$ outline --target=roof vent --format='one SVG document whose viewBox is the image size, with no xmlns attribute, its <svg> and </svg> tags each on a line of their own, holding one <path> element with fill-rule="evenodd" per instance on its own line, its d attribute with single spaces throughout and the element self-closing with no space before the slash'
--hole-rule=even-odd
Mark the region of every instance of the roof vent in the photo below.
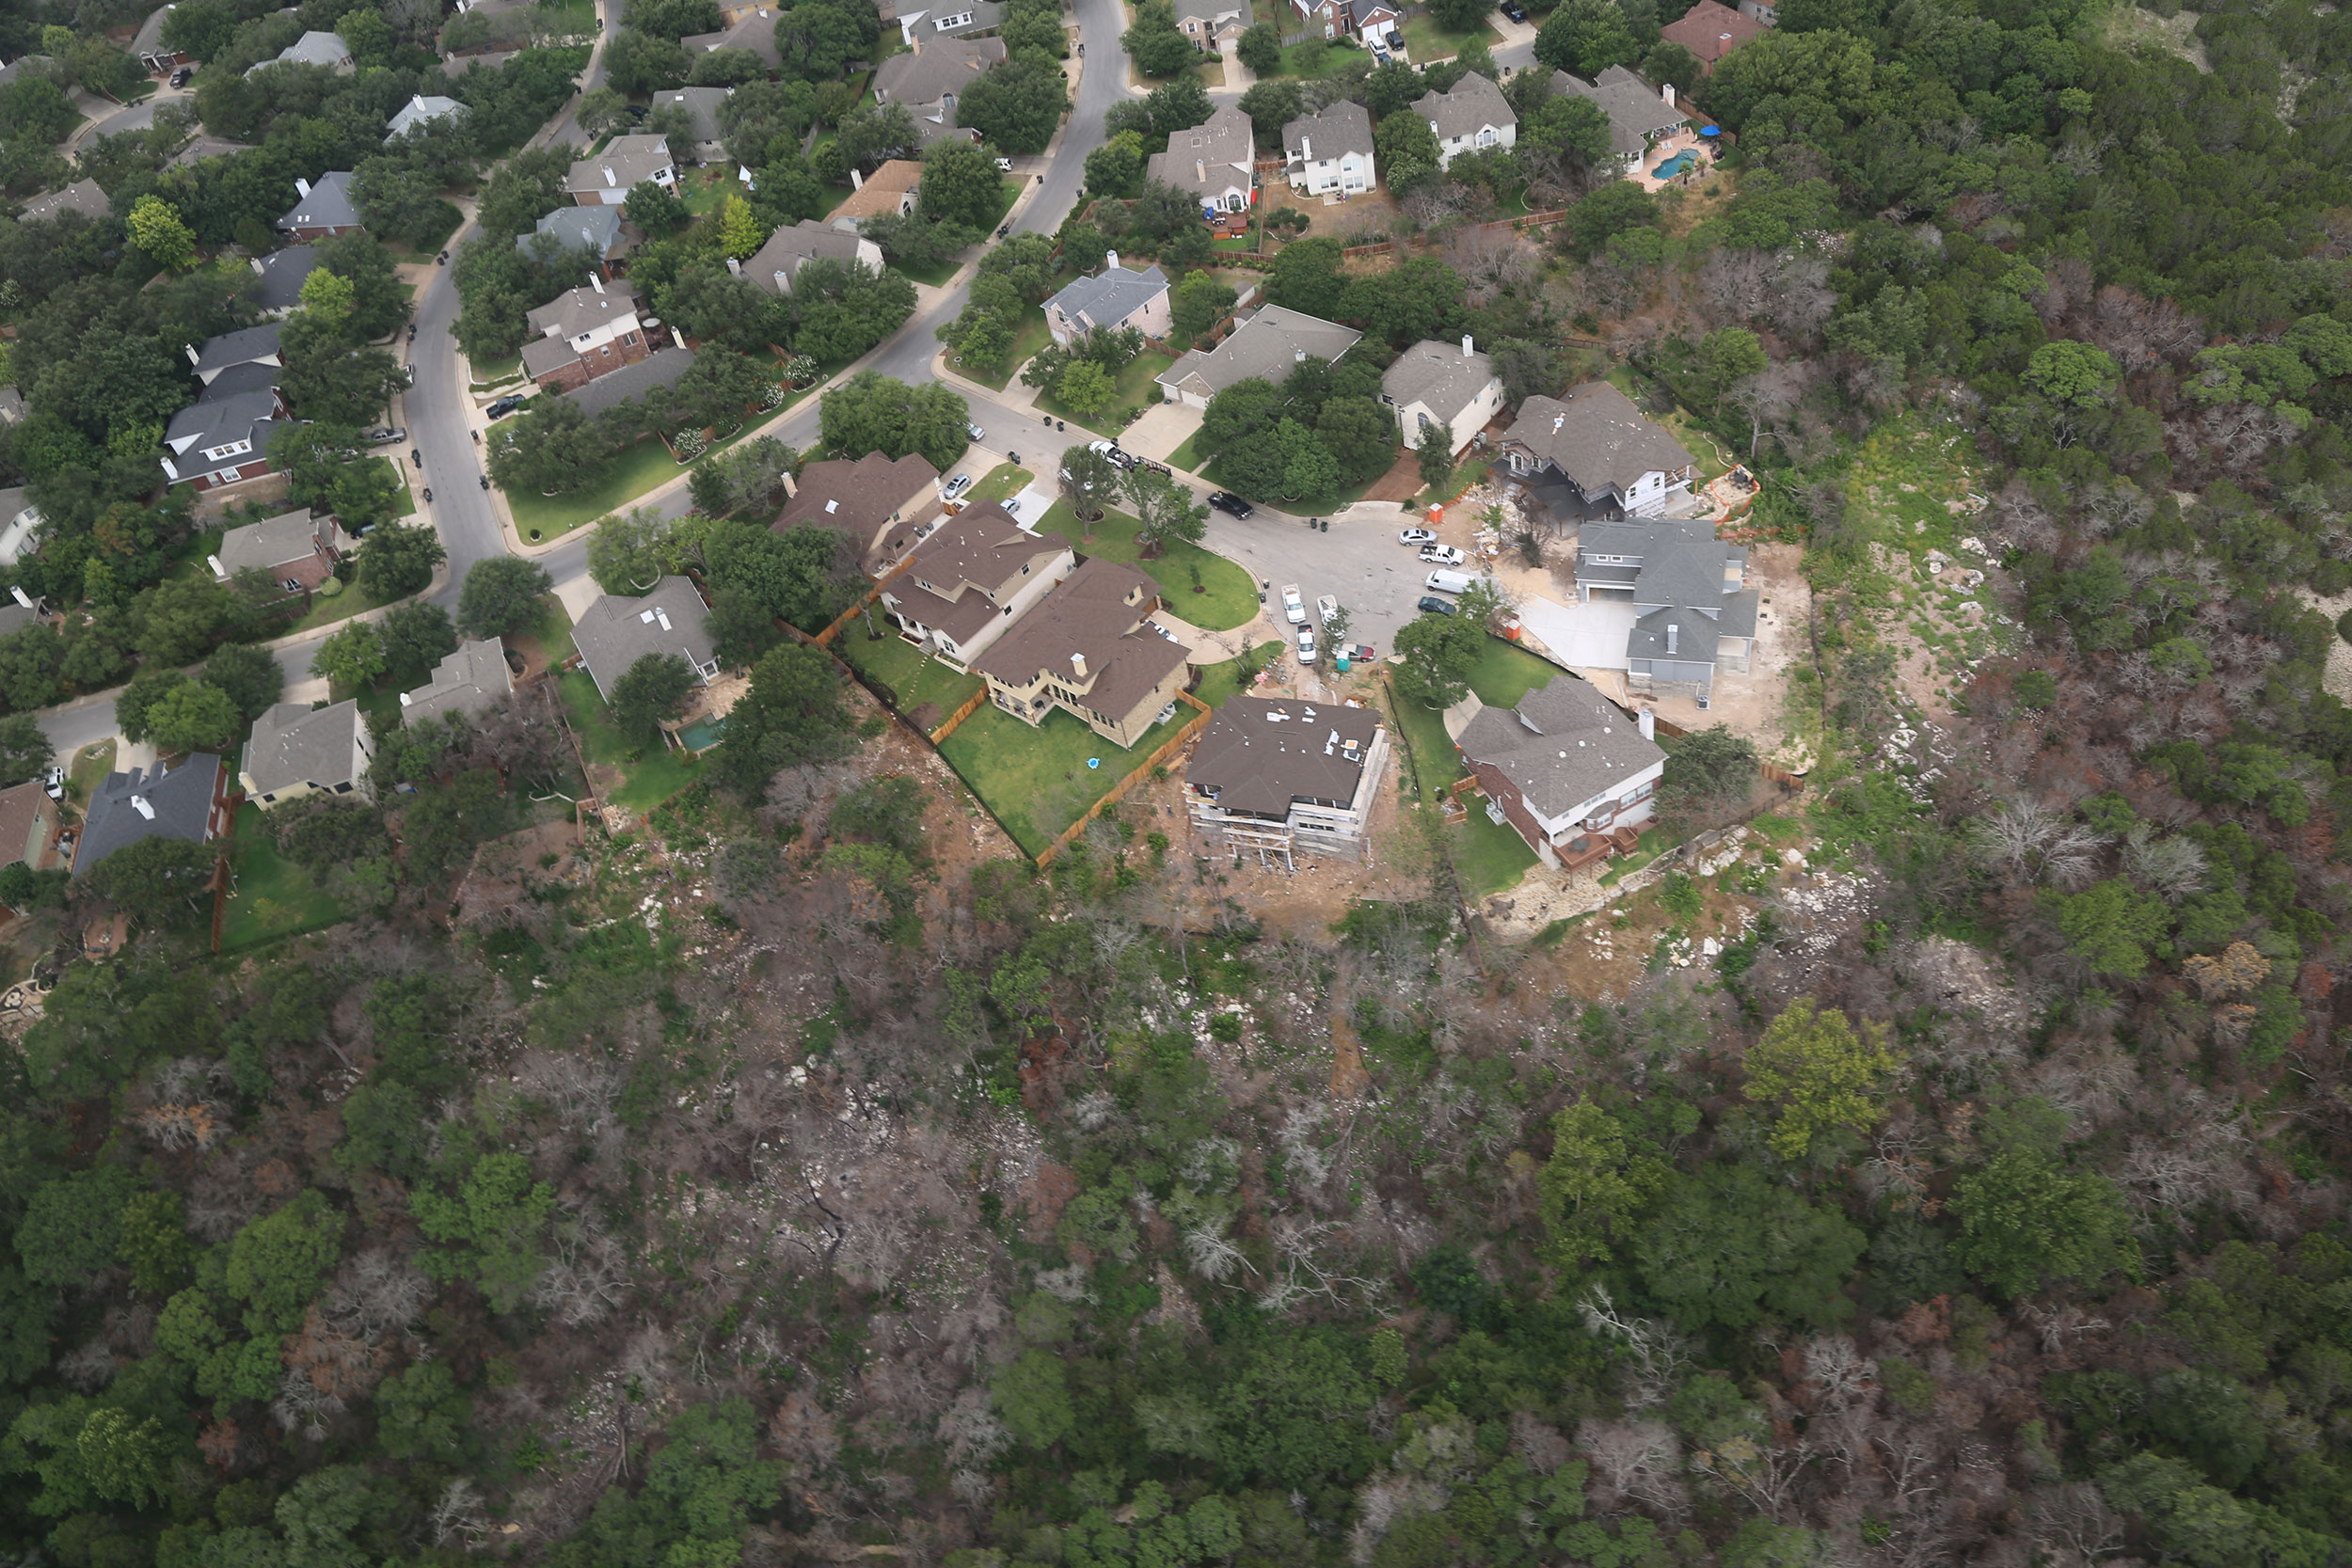
<svg viewBox="0 0 2352 1568">
<path fill-rule="evenodd" d="M 654 610 L 649 609 L 641 612 L 640 618 L 641 624 L 653 624 L 655 616 Z"/>
<path fill-rule="evenodd" d="M 153 821 L 156 815 L 150 801 L 143 796 L 134 794 L 129 799 L 129 803 L 145 820 Z"/>
<path fill-rule="evenodd" d="M 656 618 L 660 629 L 666 632 L 674 629 L 665 610 L 658 607 L 655 612 Z"/>
</svg>

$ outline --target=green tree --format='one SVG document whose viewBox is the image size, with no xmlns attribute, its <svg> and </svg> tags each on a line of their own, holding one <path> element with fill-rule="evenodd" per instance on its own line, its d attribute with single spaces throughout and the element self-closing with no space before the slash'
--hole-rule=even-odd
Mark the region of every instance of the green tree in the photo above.
<svg viewBox="0 0 2352 1568">
<path fill-rule="evenodd" d="M 1258 23 L 1248 28 L 1237 41 L 1236 54 L 1242 64 L 1255 75 L 1262 77 L 1275 75 L 1280 69 L 1282 60 L 1279 29 L 1270 23 Z M 1483 5 L 1486 0 L 1476 0 Z"/>
<path fill-rule="evenodd" d="M 55 760 L 55 748 L 36 719 L 28 714 L 17 714 L 0 720 L 0 789 L 38 777 Z"/>
<path fill-rule="evenodd" d="M 83 1285 L 118 1260 L 122 1210 L 139 1190 L 135 1173 L 119 1165 L 103 1165 L 48 1180 L 34 1189 L 24 1206 L 13 1243 L 26 1277 L 38 1285 Z"/>
<path fill-rule="evenodd" d="M 2093 1282 L 2117 1270 L 2135 1271 L 2138 1262 L 2126 1207 L 2115 1184 L 2097 1173 L 2069 1169 L 2049 1150 L 2021 1144 L 2004 1148 L 1956 1182 L 1950 1207 L 1963 1227 L 1957 1253 L 1964 1268 L 2009 1296 L 2029 1295 L 2050 1282 Z"/>
<path fill-rule="evenodd" d="M 867 370 L 824 396 L 820 404 L 820 426 L 828 453 L 853 459 L 879 451 L 895 459 L 917 451 L 942 472 L 947 472 L 970 446 L 968 404 L 938 382 L 913 387 Z"/>
<path fill-rule="evenodd" d="M 116 716 L 118 726 L 124 737 L 135 745 L 149 739 L 148 715 L 170 692 L 189 678 L 178 669 L 144 669 L 127 684 L 116 700 Z"/>
<path fill-rule="evenodd" d="M 1441 496 L 1447 494 L 1455 467 L 1451 430 L 1443 424 L 1432 422 L 1422 430 L 1415 451 L 1420 477 L 1428 489 Z"/>
<path fill-rule="evenodd" d="M 1016 1440 L 1040 1450 L 1051 1448 L 1073 1430 L 1077 1417 L 1069 1392 L 1066 1364 L 1048 1351 L 1033 1347 L 998 1369 L 992 1381 L 992 1395 L 998 1415 Z"/>
<path fill-rule="evenodd" d="M 218 688 L 199 681 L 183 683 L 170 690 L 147 713 L 146 727 L 160 752 L 167 754 L 224 751 L 245 722 L 231 695 Z"/>
<path fill-rule="evenodd" d="M 1398 112 L 1389 115 L 1375 127 L 1375 143 L 1378 170 L 1392 191 L 1401 189 L 1408 193 L 1435 181 L 1440 173 L 1440 145 L 1428 121 L 1416 113 Z"/>
<path fill-rule="evenodd" d="M 966 83 L 955 107 L 958 124 L 979 134 L 985 144 L 1011 156 L 1043 153 L 1069 106 L 1068 89 L 1059 66 L 1045 51 L 1014 45 L 1007 62 Z M 1053 30 L 1057 41 L 1060 37 L 1059 17 L 1055 15 Z"/>
<path fill-rule="evenodd" d="M 250 721 L 282 699 L 284 684 L 284 670 L 267 650 L 251 644 L 233 643 L 215 648 L 202 668 L 201 682 L 227 694 L 242 720 Z"/>
<path fill-rule="evenodd" d="M 2171 927 L 2171 915 L 2160 899 L 2139 892 L 2127 878 L 2113 878 L 2098 882 L 2078 895 L 2046 892 L 2043 897 L 2056 905 L 2058 928 L 2072 949 L 2095 974 L 2134 977 L 2146 970 L 2151 947 L 2162 942 Z"/>
<path fill-rule="evenodd" d="M 1810 998 L 1790 1002 L 1745 1054 L 1746 1095 L 1751 1101 L 1777 1102 L 1779 1118 L 1769 1141 L 1773 1151 L 1788 1161 L 1804 1158 L 1820 1137 L 1842 1130 L 1861 1133 L 1876 1124 L 1885 1115 L 1880 1101 L 1900 1063 L 1886 1047 L 1887 1028 L 1866 1019 L 1858 1032 L 1839 1009 L 1818 1010 Z"/>
<path fill-rule="evenodd" d="M 1082 541 L 1090 539 L 1092 524 L 1100 520 L 1108 502 L 1120 492 L 1125 472 L 1105 454 L 1083 446 L 1074 446 L 1064 450 L 1058 476 L 1059 494 L 1070 503 L 1082 526 Z"/>
<path fill-rule="evenodd" d="M 961 137 L 948 137 L 925 150 L 918 197 L 922 214 L 934 221 L 955 223 L 984 232 L 996 222 L 1001 179 L 988 149 Z"/>
<path fill-rule="evenodd" d="M 1237 296 L 1234 290 L 1208 272 L 1196 272 L 1183 278 L 1170 298 L 1171 329 L 1180 342 L 1190 342 L 1205 334 L 1232 309 Z"/>
<path fill-rule="evenodd" d="M 1672 1175 L 1657 1210 L 1629 1241 L 1633 1262 L 1647 1292 L 1689 1330 L 1711 1323 L 1736 1331 L 1749 1327 L 1767 1313 L 1813 1327 L 1829 1327 L 1851 1314 L 1852 1303 L 1840 1293 L 1866 1244 L 1866 1237 L 1834 1210 L 1813 1204 L 1752 1165 L 1717 1164 L 1707 1165 L 1695 1176 Z"/>
<path fill-rule="evenodd" d="M 1297 311 L 1326 319 L 1336 318 L 1348 280 L 1342 268 L 1343 246 L 1337 237 L 1318 236 L 1286 245 L 1277 253 L 1268 279 L 1268 297 L 1271 302 Z"/>
<path fill-rule="evenodd" d="M 726 256 L 739 259 L 747 258 L 758 250 L 768 237 L 769 228 L 762 224 L 750 206 L 741 197 L 731 193 L 725 198 L 719 216 L 721 248 Z"/>
<path fill-rule="evenodd" d="M 1662 1189 L 1670 1169 L 1646 1142 L 1629 1136 L 1622 1124 L 1599 1105 L 1585 1100 L 1556 1113 L 1551 1123 L 1553 1150 L 1537 1179 L 1539 1212 L 1552 1241 L 1553 1251 L 1564 1264 L 1576 1268 L 1611 1256 L 1613 1243 L 1621 1244 L 1636 1219 Z"/>
<path fill-rule="evenodd" d="M 763 800 L 771 779 L 781 768 L 843 754 L 855 721 L 842 705 L 841 679 L 831 661 L 817 650 L 787 642 L 768 651 L 754 669 L 747 693 L 729 713 L 724 737 L 713 763 L 721 781 L 739 794 Z"/>
<path fill-rule="evenodd" d="M 310 663 L 311 673 L 327 678 L 333 686 L 349 692 L 364 689 L 383 673 L 389 665 L 380 632 L 373 623 L 354 621 L 326 637 Z"/>
<path fill-rule="evenodd" d="M 2086 407 L 2096 405 L 2111 397 L 2121 377 L 2113 360 L 2106 352 L 2070 338 L 2046 342 L 2032 352 L 2023 374 L 2024 382 L 2053 401 Z"/>
<path fill-rule="evenodd" d="M 1661 806 L 1677 813 L 1694 813 L 1744 802 L 1755 786 L 1759 762 L 1753 743 L 1720 724 L 1663 742 L 1668 754 L 1660 790 Z"/>
<path fill-rule="evenodd" d="M 444 1362 L 432 1361 L 414 1364 L 381 1384 L 374 1396 L 377 1418 L 377 1444 L 387 1456 L 397 1461 L 428 1463 L 453 1466 L 464 1463 L 469 1454 L 471 1401 Z"/>
<path fill-rule="evenodd" d="M 1445 709 L 1461 701 L 1468 689 L 1469 674 L 1484 647 L 1486 630 L 1465 616 L 1423 613 L 1399 629 L 1394 640 L 1403 661 L 1395 677 L 1399 697 L 1432 709 Z"/>
<path fill-rule="evenodd" d="M 693 671 L 681 656 L 655 652 L 642 657 L 615 681 L 609 705 L 613 725 L 628 740 L 641 748 L 659 744 L 661 722 L 675 714 L 697 681 Z"/>
<path fill-rule="evenodd" d="M 229 1295 L 243 1304 L 245 1327 L 257 1337 L 289 1334 L 300 1328 L 310 1305 L 332 1274 L 341 1254 L 343 1219 L 316 1189 L 309 1189 L 272 1213 L 247 1223 L 230 1242 L 222 1282 Z"/>
<path fill-rule="evenodd" d="M 1100 365 L 1089 359 L 1078 359 L 1066 366 L 1056 385 L 1056 397 L 1076 417 L 1083 419 L 1090 417 L 1108 404 L 1116 397 L 1116 386 L 1112 376 Z"/>
<path fill-rule="evenodd" d="M 143 838 L 116 850 L 93 866 L 87 875 L 91 888 L 124 911 L 145 922 L 160 924 L 172 919 L 191 918 L 195 911 L 190 902 L 208 886 L 218 855 L 212 847 L 165 836 Z"/>
<path fill-rule="evenodd" d="M 448 1252 L 420 1255 L 419 1264 L 440 1278 L 470 1276 L 494 1312 L 506 1313 L 520 1307 L 544 1267 L 544 1240 L 555 1202 L 553 1188 L 531 1180 L 528 1160 L 516 1153 L 493 1153 L 477 1159 L 453 1196 L 428 1185 L 411 1193 L 410 1209 L 426 1239 L 448 1246 Z"/>
<path fill-rule="evenodd" d="M 141 596 L 138 646 L 142 657 L 156 664 L 179 666 L 195 662 L 230 627 L 237 609 L 230 591 L 202 575 L 170 579 Z"/>
<path fill-rule="evenodd" d="M 456 624 L 468 636 L 479 639 L 501 638 L 534 629 L 546 620 L 545 596 L 552 592 L 552 581 L 545 569 L 532 562 L 510 555 L 482 558 L 469 567 L 460 595 Z"/>
<path fill-rule="evenodd" d="M 124 222 L 131 240 L 155 264 L 172 273 L 183 269 L 194 257 L 197 238 L 174 208 L 156 195 L 139 197 Z"/>
<path fill-rule="evenodd" d="M 632 186 L 624 201 L 624 212 L 627 221 L 657 239 L 674 234 L 691 220 L 691 212 L 672 189 L 650 180 L 644 180 Z"/>
<path fill-rule="evenodd" d="M 403 597 L 423 590 L 446 556 L 437 531 L 429 526 L 389 523 L 377 527 L 360 545 L 358 554 L 358 583 L 361 590 L 381 602 Z"/>
<path fill-rule="evenodd" d="M 448 612 L 436 604 L 412 600 L 393 607 L 378 624 L 387 674 L 402 689 L 424 681 L 436 664 L 457 649 L 460 642 Z"/>
<path fill-rule="evenodd" d="M 1134 25 L 1121 35 L 1120 44 L 1141 74 L 1152 78 L 1169 77 L 1199 62 L 1201 54 L 1181 30 L 1169 0 L 1145 0 L 1135 8 Z"/>
</svg>

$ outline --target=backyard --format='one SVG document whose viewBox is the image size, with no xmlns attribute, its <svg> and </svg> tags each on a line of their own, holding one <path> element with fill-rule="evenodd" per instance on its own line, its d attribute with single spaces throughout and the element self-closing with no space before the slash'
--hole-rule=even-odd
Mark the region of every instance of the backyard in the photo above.
<svg viewBox="0 0 2352 1568">
<path fill-rule="evenodd" d="M 863 618 L 848 625 L 832 644 L 836 652 L 866 679 L 888 686 L 900 711 L 910 715 L 926 703 L 937 708 L 937 717 L 927 720 L 920 727 L 934 727 L 984 686 L 982 680 L 930 657 L 888 629 L 889 623 L 878 605 L 874 612 L 874 624 L 886 634 L 878 641 L 868 639 Z"/>
<path fill-rule="evenodd" d="M 222 952 L 231 952 L 337 923 L 346 916 L 341 905 L 317 883 L 310 872 L 280 855 L 261 808 L 249 801 L 239 808 L 230 855 L 233 891 L 227 907 L 222 931 Z"/>
<path fill-rule="evenodd" d="M 993 705 L 981 707 L 940 745 L 941 754 L 999 818 L 1026 854 L 1041 853 L 1056 836 L 1175 734 L 1196 710 L 1179 703 L 1177 714 L 1152 728 L 1132 751 L 1117 749 L 1067 712 L 1056 708 L 1036 730 Z"/>
<path fill-rule="evenodd" d="M 1537 860 L 1534 850 L 1508 824 L 1496 824 L 1486 816 L 1484 800 L 1469 798 L 1467 820 L 1445 830 L 1449 853 L 1468 896 L 1473 899 L 1513 886 Z M 1469 676 L 1470 689 L 1488 706 L 1514 706 L 1530 690 L 1556 679 L 1574 679 L 1564 671 L 1501 639 L 1488 638 Z M 1467 771 L 1444 726 L 1442 714 L 1401 700 L 1395 704 L 1398 723 L 1410 746 L 1424 801 L 1442 802 L 1451 785 Z"/>
<path fill-rule="evenodd" d="M 1125 426 L 1127 410 L 1144 408 L 1161 400 L 1154 381 L 1174 362 L 1169 356 L 1148 351 L 1140 353 L 1121 367 L 1115 379 L 1113 399 L 1089 418 L 1075 414 L 1050 392 L 1041 392 L 1036 404 L 1040 410 L 1085 426 L 1102 435 L 1116 436 Z"/>
<path fill-rule="evenodd" d="M 1243 626 L 1256 617 L 1260 609 L 1255 581 L 1238 564 L 1193 544 L 1171 542 L 1160 557 L 1145 562 L 1136 538 L 1140 525 L 1133 515 L 1113 509 L 1092 526 L 1091 538 L 1083 537 L 1075 512 L 1067 501 L 1057 500 L 1038 523 L 1038 531 L 1059 534 L 1080 554 L 1139 566 L 1158 582 L 1169 612 L 1205 630 L 1224 630 Z"/>
<path fill-rule="evenodd" d="M 561 676 L 561 689 L 567 715 L 593 772 L 600 768 L 621 774 L 622 784 L 608 790 L 603 783 L 595 784 L 600 794 L 611 802 L 642 815 L 683 790 L 702 770 L 701 763 L 685 758 L 663 743 L 643 754 L 610 723 L 605 706 L 592 678 L 582 670 L 572 670 Z"/>
</svg>

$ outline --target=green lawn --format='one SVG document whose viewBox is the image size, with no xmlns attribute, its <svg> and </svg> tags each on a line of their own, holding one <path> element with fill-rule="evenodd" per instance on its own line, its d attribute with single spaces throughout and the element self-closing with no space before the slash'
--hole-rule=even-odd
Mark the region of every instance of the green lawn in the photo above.
<svg viewBox="0 0 2352 1568">
<path fill-rule="evenodd" d="M 1237 658 L 1202 667 L 1198 684 L 1193 694 L 1202 703 L 1215 710 L 1244 689 L 1242 660 Z M 1281 657 L 1285 651 L 1285 644 L 1278 640 L 1255 645 L 1256 668 L 1263 669 Z"/>
<path fill-rule="evenodd" d="M 894 258 L 888 263 L 916 282 L 935 287 L 944 287 L 961 267 L 967 251 L 933 266 L 918 268 Z M 983 244 L 993 243 L 994 230 L 1004 221 L 1004 217 L 1022 189 L 1020 181 L 1001 181 L 994 212 L 983 226 Z"/>
<path fill-rule="evenodd" d="M 1469 799 L 1467 820 L 1445 831 L 1449 852 L 1468 896 L 1474 899 L 1515 885 L 1537 856 L 1510 826 L 1495 824 L 1486 816 L 1484 800 Z M 1502 639 L 1489 638 L 1469 676 L 1470 687 L 1488 706 L 1515 706 L 1527 691 L 1554 680 L 1576 678 Z M 1445 799 L 1450 785 L 1467 772 L 1438 712 L 1399 702 L 1399 721 L 1411 745 L 1425 800 L 1435 803 Z"/>
<path fill-rule="evenodd" d="M 1040 410 L 1083 425 L 1102 435 L 1116 436 L 1127 425 L 1126 411 L 1161 401 L 1154 380 L 1174 362 L 1169 356 L 1147 351 L 1139 354 L 1121 368 L 1115 379 L 1115 390 L 1112 402 L 1090 418 L 1081 418 L 1049 392 L 1040 394 L 1037 404 Z"/>
<path fill-rule="evenodd" d="M 1281 68 L 1278 73 L 1311 78 L 1325 74 L 1356 56 L 1360 49 L 1350 40 L 1326 40 L 1312 38 L 1283 49 Z"/>
<path fill-rule="evenodd" d="M 993 375 L 967 367 L 964 372 L 970 378 L 999 391 L 1003 390 L 1015 372 L 1052 341 L 1041 305 L 1026 306 L 1014 333 L 1012 346 L 1006 358 L 1003 371 Z"/>
<path fill-rule="evenodd" d="M 1403 28 L 1408 53 L 1415 66 L 1424 68 L 1435 62 L 1454 57 L 1472 40 L 1483 41 L 1490 50 L 1503 42 L 1501 34 L 1484 24 L 1470 32 L 1456 33 L 1444 30 L 1424 11 L 1416 10 L 1407 16 Z"/>
<path fill-rule="evenodd" d="M 1202 459 L 1196 447 L 1198 430 L 1193 435 L 1189 436 L 1169 453 L 1168 460 L 1170 467 L 1184 472 L 1199 473 Z"/>
<path fill-rule="evenodd" d="M 681 191 L 681 198 L 690 212 L 697 218 L 710 217 L 718 213 L 726 196 L 738 187 L 738 182 L 731 178 L 731 164 L 694 171 L 686 183 L 689 188 Z"/>
<path fill-rule="evenodd" d="M 1193 544 L 1175 543 L 1158 559 L 1144 561 L 1135 536 L 1140 525 L 1133 515 L 1112 509 L 1093 527 L 1090 540 L 1082 537 L 1075 511 L 1058 499 L 1036 525 L 1040 532 L 1058 533 L 1079 553 L 1139 566 L 1161 584 L 1162 595 L 1172 614 L 1206 630 L 1222 630 L 1244 626 L 1256 616 L 1259 609 L 1255 580 L 1240 565 Z M 1204 590 L 1196 593 L 1192 583 L 1196 569 Z"/>
<path fill-rule="evenodd" d="M 527 542 L 535 543 L 557 536 L 619 510 L 649 491 L 686 472 L 691 465 L 680 465 L 660 439 L 648 436 L 626 449 L 602 475 L 578 491 L 551 498 L 505 492 L 516 524 Z M 776 409 L 750 415 L 736 435 L 711 443 L 707 453 L 718 451 L 745 437 L 795 404 L 803 394 L 795 394 Z"/>
<path fill-rule="evenodd" d="M 687 759 L 665 744 L 640 758 L 634 748 L 608 721 L 607 711 L 591 676 L 583 670 L 572 670 L 561 675 L 561 691 L 573 727 L 591 764 L 607 764 L 622 770 L 627 781 L 608 797 L 612 802 L 638 813 L 646 813 L 681 791 L 700 774 L 702 764 Z"/>
<path fill-rule="evenodd" d="M 974 502 L 1000 501 L 1017 494 L 1034 479 L 1032 472 L 1009 462 L 996 467 L 977 483 L 966 495 Z"/>
<path fill-rule="evenodd" d="M 1041 853 L 1053 838 L 1173 735 L 1194 711 L 1181 703 L 1176 716 L 1150 730 L 1131 752 L 1117 749 L 1070 714 L 1057 709 L 1036 730 L 991 705 L 977 711 L 940 746 L 942 755 L 993 811 L 1027 854 Z M 1100 763 L 1094 769 L 1086 766 L 1090 758 Z"/>
<path fill-rule="evenodd" d="M 519 354 L 503 358 L 491 360 L 469 360 L 472 388 L 486 390 L 521 378 Z"/>
<path fill-rule="evenodd" d="M 1442 493 L 1425 488 L 1417 499 L 1417 505 L 1422 508 L 1451 500 L 1453 497 L 1463 493 L 1483 481 L 1493 466 L 1493 459 L 1477 459 L 1459 466 Z"/>
<path fill-rule="evenodd" d="M 380 601 L 363 592 L 354 583 L 343 585 L 342 592 L 332 596 L 313 594 L 310 610 L 299 619 L 289 624 L 277 635 L 309 631 L 335 624 L 391 601 Z"/>
<path fill-rule="evenodd" d="M 895 633 L 878 605 L 874 614 L 875 626 L 886 633 L 880 641 L 869 640 L 863 619 L 851 622 L 835 639 L 833 647 L 866 677 L 886 684 L 896 694 L 899 710 L 908 713 L 926 703 L 936 705 L 941 721 L 985 685 L 979 676 L 960 673 L 942 661 L 930 657 Z"/>
<path fill-rule="evenodd" d="M 78 809 L 86 809 L 95 788 L 114 768 L 118 752 L 118 741 L 110 739 L 77 751 L 71 761 L 68 777 L 69 800 Z"/>
<path fill-rule="evenodd" d="M 230 852 L 234 892 L 228 904 L 222 936 L 222 951 L 230 952 L 337 923 L 346 917 L 344 910 L 313 880 L 310 873 L 279 855 L 260 807 L 248 801 L 239 809 Z"/>
<path fill-rule="evenodd" d="M 1467 821 L 1446 829 L 1448 850 L 1467 899 L 1473 901 L 1514 887 L 1537 861 L 1537 854 L 1509 824 L 1496 824 L 1487 816 L 1482 798 L 1466 800 L 1469 811 Z"/>
</svg>

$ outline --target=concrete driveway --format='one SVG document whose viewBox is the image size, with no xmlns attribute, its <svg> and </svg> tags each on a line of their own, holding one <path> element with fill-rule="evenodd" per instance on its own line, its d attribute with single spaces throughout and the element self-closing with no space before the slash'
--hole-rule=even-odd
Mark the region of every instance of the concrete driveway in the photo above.
<svg viewBox="0 0 2352 1568">
<path fill-rule="evenodd" d="M 1543 596 L 1532 596 L 1522 599 L 1517 611 L 1525 626 L 1560 661 L 1576 668 L 1628 669 L 1628 641 L 1637 616 L 1634 604 L 1621 601 L 1576 601 L 1565 604 Z"/>
<path fill-rule="evenodd" d="M 1120 436 L 1120 444 L 1124 450 L 1161 462 L 1167 462 L 1170 454 L 1199 429 L 1202 416 L 1201 411 L 1181 404 L 1160 403 L 1152 405 Z"/>
</svg>

